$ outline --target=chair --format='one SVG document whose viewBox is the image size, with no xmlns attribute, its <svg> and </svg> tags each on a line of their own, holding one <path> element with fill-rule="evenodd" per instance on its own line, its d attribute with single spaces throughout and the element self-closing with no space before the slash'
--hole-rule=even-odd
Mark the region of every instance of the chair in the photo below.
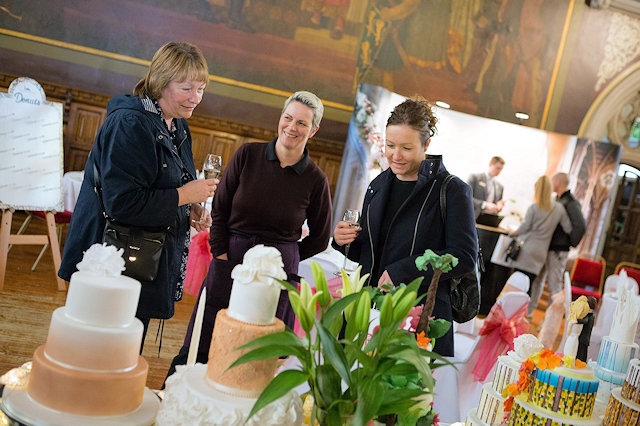
<svg viewBox="0 0 640 426">
<path fill-rule="evenodd" d="M 572 300 L 576 299 L 580 296 L 594 296 L 599 302 L 602 294 L 602 289 L 604 281 L 604 275 L 606 267 L 606 261 L 602 256 L 585 253 L 580 253 L 575 260 L 570 275 Z"/>
<path fill-rule="evenodd" d="M 620 271 L 623 270 L 625 271 L 628 277 L 633 278 L 640 286 L 640 264 L 624 261 L 620 261 L 616 266 L 614 270 L 614 274 L 619 275 Z"/>
<path fill-rule="evenodd" d="M 66 210 L 61 212 L 54 212 L 54 217 L 58 239 L 59 246 L 62 247 L 62 240 L 63 228 L 70 223 L 72 212 Z M 22 234 L 26 231 L 34 216 L 46 220 L 45 211 L 27 211 L 27 216 L 16 234 Z M 35 271 L 36 267 L 49 246 L 48 243 L 44 245 L 32 266 L 31 271 Z"/>
</svg>

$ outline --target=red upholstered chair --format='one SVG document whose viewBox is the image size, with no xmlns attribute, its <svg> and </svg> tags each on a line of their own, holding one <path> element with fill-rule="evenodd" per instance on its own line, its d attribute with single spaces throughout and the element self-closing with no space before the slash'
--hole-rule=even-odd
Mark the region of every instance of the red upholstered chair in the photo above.
<svg viewBox="0 0 640 426">
<path fill-rule="evenodd" d="M 632 278 L 636 280 L 636 281 L 640 286 L 640 264 L 630 262 L 622 261 L 617 264 L 614 271 L 614 274 L 619 274 L 623 270 L 626 272 L 627 276 Z"/>
<path fill-rule="evenodd" d="M 572 301 L 582 295 L 595 297 L 599 301 L 601 297 L 604 280 L 604 275 L 606 267 L 606 261 L 602 256 L 585 253 L 580 253 L 574 263 L 571 272 L 571 285 Z"/>
</svg>

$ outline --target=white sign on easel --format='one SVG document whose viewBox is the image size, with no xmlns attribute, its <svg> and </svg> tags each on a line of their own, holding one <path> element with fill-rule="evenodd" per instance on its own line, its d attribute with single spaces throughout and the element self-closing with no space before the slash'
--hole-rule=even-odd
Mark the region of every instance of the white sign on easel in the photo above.
<svg viewBox="0 0 640 426">
<path fill-rule="evenodd" d="M 12 81 L 7 94 L 0 93 L 0 209 L 14 208 L 20 210 L 62 210 L 62 195 L 61 184 L 63 173 L 63 104 L 47 101 L 42 87 L 33 79 L 23 77 Z"/>
<path fill-rule="evenodd" d="M 57 237 L 53 212 L 62 210 L 63 143 L 63 104 L 47 101 L 43 90 L 36 80 L 22 76 L 12 82 L 7 93 L 0 93 L 0 209 L 2 209 L 2 226 L 0 230 L 0 291 L 3 285 L 9 244 L 49 244 L 52 250 L 56 272 L 60 264 L 60 252 Z M 15 210 L 46 211 L 48 235 L 10 235 L 12 214 Z M 58 289 L 65 289 L 64 280 L 58 279 Z"/>
</svg>

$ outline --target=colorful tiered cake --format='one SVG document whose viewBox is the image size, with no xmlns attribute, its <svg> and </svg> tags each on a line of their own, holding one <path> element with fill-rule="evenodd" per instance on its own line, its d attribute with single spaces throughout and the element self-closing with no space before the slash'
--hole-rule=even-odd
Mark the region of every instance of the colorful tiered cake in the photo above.
<svg viewBox="0 0 640 426">
<path fill-rule="evenodd" d="M 540 425 L 561 426 L 592 426 L 601 425 L 600 417 L 592 417 L 598 386 L 598 382 L 591 368 L 575 368 L 564 366 L 561 358 L 550 350 L 544 350 L 523 363 L 516 389 L 523 390 L 514 398 L 509 417 L 509 425 L 518 426 Z"/>
<path fill-rule="evenodd" d="M 468 415 L 466 421 L 466 426 L 498 426 L 504 421 L 504 402 L 506 398 L 502 396 L 503 390 L 511 383 L 518 381 L 518 372 L 523 361 L 532 355 L 540 351 L 543 347 L 536 337 L 530 334 L 525 334 L 514 339 L 514 351 L 509 351 L 507 355 L 500 356 L 496 365 L 494 380 L 490 383 L 485 383 L 483 386 L 478 407 L 473 409 Z"/>
<path fill-rule="evenodd" d="M 632 359 L 630 363 L 626 377 L 621 388 L 617 388 L 612 391 L 605 413 L 603 421 L 603 426 L 634 425 L 640 424 L 640 359 Z"/>
<path fill-rule="evenodd" d="M 600 380 L 600 384 L 596 402 L 603 407 L 608 403 L 611 391 L 622 386 L 626 376 L 630 361 L 638 356 L 639 345 L 634 342 L 640 311 L 640 306 L 633 294 L 624 286 L 619 286 L 616 294 L 618 299 L 609 336 L 603 337 L 596 363 L 589 364 L 595 370 L 595 374 Z"/>
<path fill-rule="evenodd" d="M 300 396 L 293 391 L 259 411 L 247 421 L 247 417 L 257 398 L 274 376 L 277 368 L 277 359 L 246 363 L 229 369 L 230 365 L 245 352 L 236 348 L 259 337 L 284 330 L 284 323 L 275 317 L 281 286 L 274 278 L 286 279 L 281 256 L 276 248 L 259 245 L 247 251 L 242 264 L 235 267 L 232 273 L 234 281 L 228 309 L 221 310 L 217 315 L 209 353 L 209 362 L 205 365 L 201 364 L 178 366 L 175 373 L 167 379 L 165 395 L 156 420 L 158 426 L 183 424 L 232 425 L 260 425 L 273 424 L 289 426 L 298 425 L 302 422 L 302 405 Z"/>
<path fill-rule="evenodd" d="M 2 405 L 7 414 L 28 424 L 49 425 L 100 424 L 124 424 L 147 425 L 153 424 L 159 404 L 157 396 L 145 387 L 149 365 L 139 354 L 143 330 L 143 324 L 135 317 L 141 286 L 138 281 L 121 275 L 124 265 L 122 251 L 110 246 L 95 244 L 87 250 L 77 272 L 72 275 L 65 306 L 56 309 L 53 314 L 46 343 L 35 350 L 26 391 L 19 389 L 9 389 L 4 391 Z"/>
</svg>

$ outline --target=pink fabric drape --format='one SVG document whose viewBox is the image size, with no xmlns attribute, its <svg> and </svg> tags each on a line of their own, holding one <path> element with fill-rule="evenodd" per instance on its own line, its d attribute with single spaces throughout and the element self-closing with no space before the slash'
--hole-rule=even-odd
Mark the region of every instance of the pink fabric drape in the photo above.
<svg viewBox="0 0 640 426">
<path fill-rule="evenodd" d="M 474 380 L 483 382 L 497 361 L 498 357 L 514 349 L 513 340 L 520 335 L 527 332 L 529 328 L 529 323 L 526 318 L 528 303 L 524 303 L 509 319 L 506 318 L 503 309 L 499 304 L 495 304 L 485 320 L 479 333 L 482 337 L 478 347 L 479 355 L 473 370 Z"/>
<path fill-rule="evenodd" d="M 198 295 L 203 282 L 207 274 L 212 257 L 209 244 L 209 231 L 205 230 L 198 233 L 193 236 L 190 243 L 189 254 L 187 261 L 186 271 L 183 291 L 187 294 L 194 296 Z"/>
</svg>

